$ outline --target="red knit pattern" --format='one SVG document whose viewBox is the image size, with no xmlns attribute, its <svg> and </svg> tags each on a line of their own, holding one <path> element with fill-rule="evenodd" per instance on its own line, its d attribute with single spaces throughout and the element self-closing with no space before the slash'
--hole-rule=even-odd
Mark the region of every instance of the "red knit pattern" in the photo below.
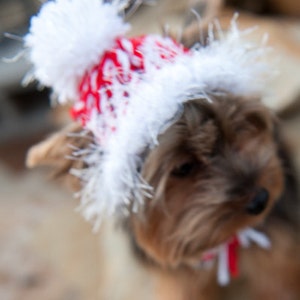
<svg viewBox="0 0 300 300">
<path fill-rule="evenodd" d="M 229 242 L 228 247 L 228 261 L 230 274 L 235 278 L 236 277 L 239 275 L 238 264 L 238 250 L 240 245 L 238 240 L 237 237 L 235 237 Z"/>
<path fill-rule="evenodd" d="M 142 78 L 142 75 L 145 71 L 145 49 L 144 44 L 147 36 L 139 36 L 141 37 L 129 38 L 117 38 L 113 47 L 102 55 L 100 62 L 85 74 L 79 85 L 79 99 L 71 110 L 71 115 L 73 119 L 81 121 L 84 126 L 89 119 L 92 111 L 96 109 L 99 114 L 101 114 L 101 98 L 104 94 L 108 99 L 113 96 L 112 87 L 116 79 L 121 84 L 124 89 L 124 97 L 130 97 L 126 91 L 126 86 L 130 83 L 132 76 L 132 72 L 137 72 Z M 165 40 L 159 39 L 155 40 L 155 47 L 150 51 L 154 51 L 159 54 L 160 58 L 172 62 L 177 55 L 188 51 L 189 50 L 183 48 L 183 46 L 171 40 L 172 47 L 170 47 L 170 39 L 168 38 L 165 43 L 161 42 Z M 109 108 L 113 114 L 114 107 Z M 124 64 L 124 54 L 126 58 L 126 64 Z M 101 97 L 100 91 L 103 93 Z M 155 66 L 158 68 L 161 66 Z"/>
</svg>

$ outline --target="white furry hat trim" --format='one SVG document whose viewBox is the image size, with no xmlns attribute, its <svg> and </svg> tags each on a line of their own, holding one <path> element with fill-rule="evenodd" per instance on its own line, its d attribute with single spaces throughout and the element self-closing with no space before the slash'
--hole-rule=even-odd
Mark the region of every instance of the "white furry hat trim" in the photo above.
<svg viewBox="0 0 300 300">
<path fill-rule="evenodd" d="M 243 36 L 234 23 L 228 33 L 218 41 L 211 38 L 207 46 L 188 49 L 171 39 L 153 35 L 131 38 L 127 38 L 123 36 L 129 27 L 118 14 L 118 5 L 102 3 L 98 0 L 57 0 L 45 4 L 37 17 L 33 18 L 30 32 L 25 38 L 25 43 L 29 50 L 29 56 L 34 66 L 33 76 L 46 86 L 52 87 L 61 103 L 71 100 L 73 104 L 73 116 L 94 134 L 94 142 L 89 149 L 73 154 L 80 156 L 84 153 L 84 159 L 88 166 L 85 170 L 73 171 L 84 181 L 81 193 L 83 212 L 88 219 L 99 221 L 103 213 L 114 214 L 131 203 L 134 209 L 143 204 L 145 196 L 151 197 L 151 188 L 143 179 L 140 173 L 143 163 L 141 155 L 144 151 L 157 145 L 158 137 L 175 119 L 181 111 L 185 102 L 200 97 L 211 102 L 209 95 L 222 91 L 238 95 L 261 94 L 265 84 L 266 67 L 262 61 L 264 50 L 259 47 L 253 47 L 244 41 Z"/>
</svg>

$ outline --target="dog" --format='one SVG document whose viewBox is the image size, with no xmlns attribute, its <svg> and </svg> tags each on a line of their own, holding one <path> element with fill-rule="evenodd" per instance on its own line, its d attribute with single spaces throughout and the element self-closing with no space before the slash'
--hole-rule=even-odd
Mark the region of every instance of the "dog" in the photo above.
<svg viewBox="0 0 300 300">
<path fill-rule="evenodd" d="M 299 225 L 297 221 L 299 208 L 297 186 L 289 153 L 277 117 L 255 97 L 241 97 L 221 93 L 210 96 L 211 102 L 204 99 L 189 100 L 185 103 L 181 116 L 159 137 L 157 147 L 144 153 L 144 164 L 141 173 L 143 177 L 153 188 L 153 196 L 145 200 L 145 205 L 136 212 L 132 212 L 120 222 L 132 246 L 133 255 L 143 268 L 155 273 L 161 279 L 161 289 L 155 299 L 185 300 L 214 299 L 234 299 L 239 292 L 243 294 L 243 299 L 299 299 L 300 295 L 298 280 L 300 273 L 299 244 Z M 69 173 L 72 168 L 81 169 L 86 167 L 84 162 L 80 160 L 65 159 L 76 149 L 84 149 L 92 141 L 92 134 L 81 135 L 81 124 L 74 123 L 45 141 L 33 147 L 28 154 L 27 165 L 31 167 L 41 164 L 55 165 L 55 176 L 65 179 L 75 191 L 81 186 L 80 180 Z M 217 259 L 212 258 L 210 262 L 203 261 L 203 255 L 228 241 L 239 231 L 249 227 L 254 227 L 265 233 L 271 241 L 271 249 L 266 249 L 253 245 L 248 249 L 238 247 L 240 276 L 226 287 L 220 287 L 216 281 Z"/>
</svg>

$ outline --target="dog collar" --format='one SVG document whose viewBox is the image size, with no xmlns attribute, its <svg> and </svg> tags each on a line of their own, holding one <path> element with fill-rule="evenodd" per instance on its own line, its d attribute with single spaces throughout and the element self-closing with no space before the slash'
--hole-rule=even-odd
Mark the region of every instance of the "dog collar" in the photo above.
<svg viewBox="0 0 300 300">
<path fill-rule="evenodd" d="M 217 260 L 217 281 L 221 286 L 225 286 L 229 284 L 230 278 L 234 278 L 238 277 L 239 273 L 238 254 L 240 248 L 248 248 L 252 242 L 263 249 L 270 249 L 271 243 L 268 237 L 263 233 L 251 228 L 247 228 L 240 231 L 234 236 L 226 242 L 217 247 L 213 249 L 209 250 L 202 255 L 200 262 L 195 268 L 207 268 L 211 267 L 212 263 Z"/>
</svg>

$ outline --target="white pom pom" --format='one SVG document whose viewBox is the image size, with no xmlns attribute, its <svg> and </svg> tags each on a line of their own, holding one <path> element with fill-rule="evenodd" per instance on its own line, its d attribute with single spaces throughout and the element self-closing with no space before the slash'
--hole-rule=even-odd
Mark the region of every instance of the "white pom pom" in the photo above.
<svg viewBox="0 0 300 300">
<path fill-rule="evenodd" d="M 44 86 L 51 87 L 58 96 L 59 101 L 63 103 L 67 101 L 76 99 L 79 81 L 86 71 L 98 63 L 102 53 L 111 47 L 115 38 L 123 34 L 129 29 L 129 25 L 123 22 L 122 18 L 118 14 L 118 7 L 115 5 L 102 3 L 100 0 L 56 0 L 44 4 L 38 16 L 32 18 L 31 23 L 30 31 L 25 37 L 25 46 L 29 48 L 29 57 L 34 66 L 34 77 L 40 81 Z"/>
</svg>

